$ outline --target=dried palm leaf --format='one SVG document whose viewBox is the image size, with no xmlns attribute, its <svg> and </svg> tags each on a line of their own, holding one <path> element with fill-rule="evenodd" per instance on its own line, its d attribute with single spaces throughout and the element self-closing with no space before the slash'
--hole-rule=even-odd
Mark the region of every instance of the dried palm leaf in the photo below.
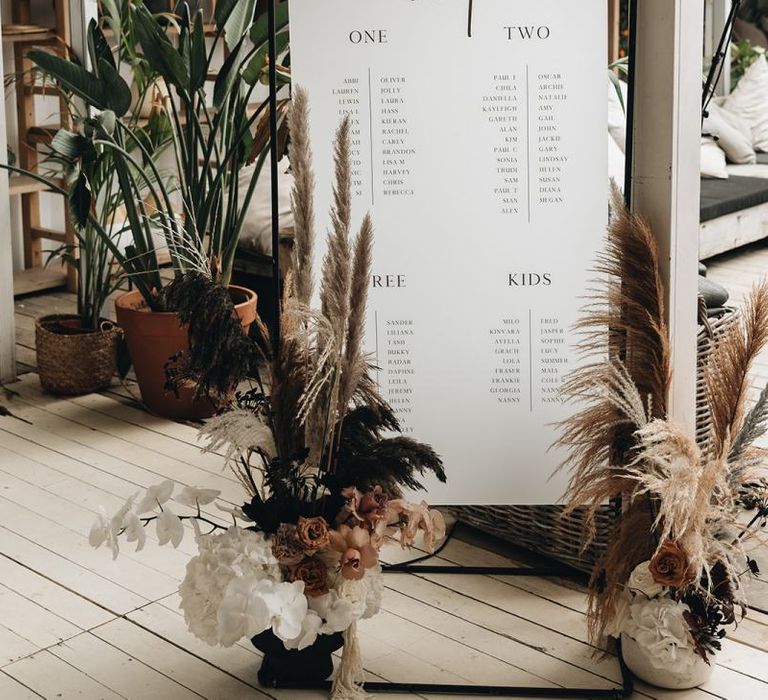
<svg viewBox="0 0 768 700">
<path fill-rule="evenodd" d="M 729 462 L 734 462 L 740 459 L 746 449 L 758 439 L 764 435 L 768 429 L 768 384 L 761 392 L 759 398 L 750 410 L 745 418 L 741 428 L 732 445 L 729 456 Z"/>
</svg>

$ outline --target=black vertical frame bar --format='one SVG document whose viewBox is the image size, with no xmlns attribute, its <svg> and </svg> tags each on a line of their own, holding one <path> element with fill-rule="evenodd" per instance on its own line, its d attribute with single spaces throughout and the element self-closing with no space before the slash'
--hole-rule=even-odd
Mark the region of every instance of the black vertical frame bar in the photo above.
<svg viewBox="0 0 768 700">
<path fill-rule="evenodd" d="M 278 132 L 277 109 L 277 76 L 276 27 L 275 4 L 278 0 L 267 0 L 268 50 L 269 65 L 268 69 L 269 89 L 270 174 L 271 178 L 271 216 L 273 289 L 275 309 L 273 329 L 273 348 L 276 353 L 280 343 L 281 280 L 280 261 L 279 257 L 280 251 L 278 170 Z"/>
<path fill-rule="evenodd" d="M 637 0 L 629 0 L 628 28 L 629 32 L 628 41 L 628 61 L 627 84 L 625 153 L 625 170 L 624 197 L 627 208 L 631 210 L 632 182 L 634 143 L 634 120 L 635 86 L 636 47 Z"/>
</svg>

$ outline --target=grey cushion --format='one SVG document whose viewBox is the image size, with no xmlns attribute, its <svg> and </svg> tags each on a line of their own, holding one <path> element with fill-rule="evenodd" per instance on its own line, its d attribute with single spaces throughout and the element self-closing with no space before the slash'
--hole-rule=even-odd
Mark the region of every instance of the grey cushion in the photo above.
<svg viewBox="0 0 768 700">
<path fill-rule="evenodd" d="M 736 176 L 731 175 L 728 179 L 701 179 L 700 216 L 701 223 L 707 221 L 768 202 L 768 179 Z"/>
<path fill-rule="evenodd" d="M 729 298 L 729 292 L 721 285 L 710 280 L 700 275 L 698 281 L 698 294 L 703 297 L 707 308 L 723 307 Z"/>
</svg>

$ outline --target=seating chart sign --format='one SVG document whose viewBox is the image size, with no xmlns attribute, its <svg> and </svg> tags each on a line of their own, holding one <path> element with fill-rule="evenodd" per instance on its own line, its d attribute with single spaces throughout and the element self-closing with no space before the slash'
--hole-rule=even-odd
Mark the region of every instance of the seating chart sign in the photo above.
<svg viewBox="0 0 768 700">
<path fill-rule="evenodd" d="M 572 330 L 593 276 L 594 259 L 604 239 L 607 216 L 607 21 L 605 0 L 473 0 L 290 0 L 292 80 L 307 89 L 310 103 L 319 235 L 328 229 L 333 175 L 332 138 L 344 114 L 353 119 L 354 225 L 370 210 L 376 229 L 366 342 L 375 362 L 380 390 L 396 411 L 406 434 L 433 445 L 446 462 L 448 484 L 429 483 L 428 500 L 434 504 L 555 504 L 563 494 L 566 476 L 553 474 L 563 455 L 549 449 L 557 433 L 552 424 L 575 410 L 561 401 L 560 384 L 577 361 Z"/>
</svg>

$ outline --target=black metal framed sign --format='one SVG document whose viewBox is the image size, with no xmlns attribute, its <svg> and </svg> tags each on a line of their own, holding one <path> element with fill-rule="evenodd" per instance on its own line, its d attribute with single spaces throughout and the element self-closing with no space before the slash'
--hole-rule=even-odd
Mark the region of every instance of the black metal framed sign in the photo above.
<svg viewBox="0 0 768 700">
<path fill-rule="evenodd" d="M 565 490 L 562 478 L 550 478 L 563 456 L 549 449 L 555 435 L 553 424 L 573 410 L 560 401 L 560 383 L 577 362 L 571 330 L 590 280 L 595 256 L 603 242 L 607 214 L 608 150 L 607 5 L 604 0 L 542 0 L 532 3 L 495 0 L 290 0 L 292 76 L 309 93 L 319 231 L 324 230 L 331 200 L 332 136 L 344 114 L 352 117 L 354 157 L 354 218 L 371 210 L 376 228 L 366 345 L 375 358 L 382 395 L 394 406 L 405 430 L 438 447 L 451 476 L 447 484 L 430 484 L 429 498 L 432 503 L 555 503 Z"/>
</svg>

